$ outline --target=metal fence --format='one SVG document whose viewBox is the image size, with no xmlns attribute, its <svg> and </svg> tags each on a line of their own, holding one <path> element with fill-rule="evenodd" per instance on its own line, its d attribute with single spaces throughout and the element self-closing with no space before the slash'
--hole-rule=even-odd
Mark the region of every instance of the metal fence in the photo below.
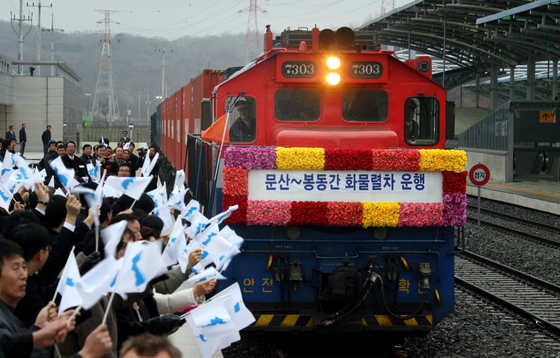
<svg viewBox="0 0 560 358">
<path fill-rule="evenodd" d="M 500 108 L 475 124 L 458 136 L 458 143 L 460 148 L 470 148 L 507 151 L 508 149 L 508 121 L 510 113 L 508 108 Z"/>
<path fill-rule="evenodd" d="M 111 145 L 116 145 L 118 140 L 123 136 L 123 131 L 127 131 L 129 136 L 134 143 L 143 142 L 150 143 L 150 125 L 140 126 L 136 125 L 132 128 L 125 126 L 113 126 L 106 128 L 83 128 L 82 133 L 82 141 L 97 141 L 103 137 L 105 141 L 109 140 Z"/>
</svg>

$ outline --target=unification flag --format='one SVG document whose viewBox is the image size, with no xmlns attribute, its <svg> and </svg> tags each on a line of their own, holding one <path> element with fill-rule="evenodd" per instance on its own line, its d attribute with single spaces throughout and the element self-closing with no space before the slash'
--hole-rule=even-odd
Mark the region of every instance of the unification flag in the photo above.
<svg viewBox="0 0 560 358">
<path fill-rule="evenodd" d="M 174 182 L 173 190 L 177 189 L 181 190 L 185 189 L 185 173 L 182 169 L 178 171 L 177 170 Z"/>
<path fill-rule="evenodd" d="M 13 171 L 13 169 L 10 169 L 2 168 L 0 174 L 1 177 L 0 180 L 3 183 L 7 183 L 10 178 Z"/>
<path fill-rule="evenodd" d="M 163 222 L 162 234 L 163 233 L 167 232 L 172 228 L 173 224 L 173 219 L 170 211 L 170 207 L 167 205 L 162 205 L 164 206 L 157 207 L 152 211 L 153 215 L 159 217 Z"/>
<path fill-rule="evenodd" d="M 155 166 L 159 157 L 159 153 L 156 153 L 154 157 L 150 160 L 149 155 L 144 159 L 144 161 L 143 165 L 141 169 L 141 176 L 144 177 L 148 177 Z"/>
<path fill-rule="evenodd" d="M 147 195 L 151 197 L 154 202 L 154 207 L 160 207 L 166 204 L 167 203 L 166 196 L 167 198 L 166 183 L 165 181 L 162 186 L 155 189 L 146 193 Z"/>
<path fill-rule="evenodd" d="M 220 224 L 231 215 L 232 212 L 238 209 L 238 205 L 233 205 L 235 206 L 230 206 L 227 210 L 227 211 L 221 213 L 209 219 L 209 223 L 211 223 L 215 221 L 218 224 Z"/>
<path fill-rule="evenodd" d="M 22 181 L 26 189 L 30 189 L 37 181 L 34 171 L 30 168 L 22 157 L 18 155 L 19 156 L 15 156 L 17 162 L 19 173 L 16 174 L 17 178 L 15 180 Z"/>
<path fill-rule="evenodd" d="M 115 257 L 117 252 L 116 251 L 117 247 L 121 240 L 124 232 L 128 224 L 127 220 L 124 220 L 117 223 L 110 225 L 104 229 L 100 232 L 104 245 L 105 257 Z"/>
<path fill-rule="evenodd" d="M 128 150 L 130 145 L 130 141 L 129 142 L 125 143 L 124 147 L 123 145 L 123 150 Z"/>
<path fill-rule="evenodd" d="M 84 303 L 83 302 L 82 298 L 76 288 L 76 284 L 81 278 L 74 253 L 74 247 L 69 255 L 61 277 L 57 286 L 56 292 L 62 296 L 58 311 L 59 315 L 71 307 L 76 307 Z"/>
<path fill-rule="evenodd" d="M 140 199 L 146 188 L 150 183 L 153 177 L 125 177 L 109 176 L 104 184 L 122 192 L 126 195 L 136 200 Z"/>
<path fill-rule="evenodd" d="M 225 305 L 230 297 L 219 300 L 213 300 L 192 310 L 186 319 L 192 330 L 195 336 L 203 358 L 209 358 L 219 349 L 227 347 L 232 343 L 240 339 L 239 333 L 229 314 Z"/>
<path fill-rule="evenodd" d="M 126 253 L 125 251 L 123 266 L 115 285 L 114 292 L 118 293 L 121 297 L 126 298 L 128 293 L 140 293 L 144 291 L 148 283 L 154 278 L 167 273 L 167 267 L 164 262 L 161 253 L 161 241 L 159 240 L 153 243 L 146 241 L 140 241 L 127 244 Z"/>
<path fill-rule="evenodd" d="M 76 287 L 79 294 L 83 301 L 83 309 L 88 310 L 92 307 L 104 296 L 108 293 L 115 283 L 123 261 L 123 259 L 117 260 L 112 256 L 108 256 L 96 265 L 90 270 L 76 283 Z"/>
<path fill-rule="evenodd" d="M 184 231 L 184 227 L 180 219 L 176 221 L 167 243 L 164 249 L 162 256 L 166 266 L 172 266 L 178 262 L 179 251 L 181 247 L 181 241 L 186 242 Z M 186 243 L 185 246 L 186 249 Z"/>
<path fill-rule="evenodd" d="M 212 301 L 222 299 L 227 297 L 231 297 L 232 303 L 231 305 L 225 304 L 226 308 L 232 320 L 236 326 L 238 330 L 241 330 L 253 323 L 255 319 L 253 315 L 247 308 L 244 304 L 241 291 L 238 283 L 236 282 L 227 288 L 221 291 L 213 297 L 211 299 Z"/>
<path fill-rule="evenodd" d="M 0 185 L 0 207 L 4 208 L 8 213 L 9 211 L 9 207 L 13 197 L 13 195 L 1 182 Z"/>
<path fill-rule="evenodd" d="M 199 202 L 193 199 L 189 203 L 182 212 L 181 217 L 189 221 L 190 222 L 192 222 L 192 219 L 195 212 L 200 212 L 200 206 Z"/>
<path fill-rule="evenodd" d="M 221 271 L 223 266 L 234 256 L 240 253 L 239 249 L 235 245 L 218 235 L 207 245 L 205 249 L 211 256 L 213 261 L 216 266 L 216 270 Z"/>
<path fill-rule="evenodd" d="M 169 197 L 167 204 L 171 207 L 176 209 L 182 212 L 182 211 L 185 207 L 184 201 L 184 197 L 187 191 L 187 189 L 183 187 L 182 189 L 174 188 Z"/>
<path fill-rule="evenodd" d="M 230 140 L 228 127 L 229 117 L 229 112 L 223 115 L 206 130 L 201 130 L 201 138 L 206 141 L 215 141 L 220 144 L 222 142 L 222 138 L 224 138 L 224 144 L 229 144 Z M 225 131 L 225 136 L 223 135 Z"/>
<path fill-rule="evenodd" d="M 178 255 L 177 259 L 182 272 L 185 273 L 189 264 L 189 254 L 198 247 L 194 247 L 190 245 L 187 246 L 187 244 L 186 240 L 187 239 L 179 241 Z M 190 243 L 194 243 L 197 245 L 199 244 L 194 240 Z"/>
<path fill-rule="evenodd" d="M 191 220 L 189 220 L 191 224 L 187 230 L 187 233 L 190 238 L 195 239 L 198 233 L 204 230 L 205 229 L 208 222 L 208 220 L 204 215 L 197 211 L 191 215 Z"/>
<path fill-rule="evenodd" d="M 227 279 L 219 273 L 214 267 L 210 267 L 195 275 L 188 278 L 186 282 L 189 283 L 195 284 L 201 282 L 209 280 L 220 280 Z"/>
<path fill-rule="evenodd" d="M 74 169 L 69 169 L 65 167 L 61 157 L 60 156 L 50 162 L 50 165 L 63 186 L 66 188 L 70 188 L 73 183 L 71 182 L 76 180 L 74 178 L 75 174 Z"/>
<path fill-rule="evenodd" d="M 86 166 L 89 176 L 92 178 L 93 182 L 98 183 L 99 185 L 101 178 L 101 163 L 97 160 L 95 165 L 88 163 L 87 162 Z"/>
<path fill-rule="evenodd" d="M 244 241 L 244 239 L 237 235 L 234 230 L 232 230 L 229 226 L 225 226 L 220 232 L 219 235 L 230 242 L 235 245 L 240 249 Z"/>
<path fill-rule="evenodd" d="M 17 162 L 16 159 L 19 154 L 12 154 L 11 152 L 7 151 L 6 151 L 3 163 L 3 168 L 6 169 L 13 169 L 16 165 Z"/>
</svg>

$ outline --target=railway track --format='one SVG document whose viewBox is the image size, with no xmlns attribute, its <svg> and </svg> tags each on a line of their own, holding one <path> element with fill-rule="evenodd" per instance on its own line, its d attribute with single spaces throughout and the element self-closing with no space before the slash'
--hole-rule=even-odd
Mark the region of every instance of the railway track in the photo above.
<svg viewBox="0 0 560 358">
<path fill-rule="evenodd" d="M 489 209 L 481 208 L 481 214 L 489 215 L 503 219 L 512 222 L 521 223 L 525 225 L 529 226 L 533 228 L 538 228 L 550 231 L 551 232 L 560 235 L 560 228 L 556 226 L 534 221 L 524 218 L 507 214 Z M 479 207 L 472 205 L 467 205 L 467 209 L 474 210 L 472 211 L 477 211 Z"/>
<path fill-rule="evenodd" d="M 455 282 L 473 292 L 500 305 L 533 322 L 555 335 L 560 336 L 560 287 L 555 285 L 472 253 L 466 251 L 456 258 L 455 273 Z M 550 339 L 552 345 L 556 343 L 554 339 Z"/>
</svg>

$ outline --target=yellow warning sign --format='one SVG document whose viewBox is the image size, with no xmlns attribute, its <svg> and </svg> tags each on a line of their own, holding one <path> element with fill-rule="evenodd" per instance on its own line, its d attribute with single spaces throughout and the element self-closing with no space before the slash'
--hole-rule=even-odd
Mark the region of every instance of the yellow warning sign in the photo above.
<svg viewBox="0 0 560 358">
<path fill-rule="evenodd" d="M 540 112 L 539 121 L 539 122 L 544 123 L 555 123 L 555 119 L 554 112 L 550 111 L 551 112 Z"/>
</svg>

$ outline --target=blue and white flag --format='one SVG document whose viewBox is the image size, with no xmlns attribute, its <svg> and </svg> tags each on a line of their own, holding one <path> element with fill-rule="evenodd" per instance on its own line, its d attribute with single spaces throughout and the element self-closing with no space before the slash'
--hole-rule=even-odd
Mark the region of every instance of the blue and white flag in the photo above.
<svg viewBox="0 0 560 358">
<path fill-rule="evenodd" d="M 102 135 L 101 140 L 101 145 L 106 146 L 106 144 L 104 140 L 104 138 Z"/>
<path fill-rule="evenodd" d="M 71 307 L 76 307 L 82 304 L 83 300 L 77 290 L 75 285 L 81 278 L 74 253 L 74 247 L 69 255 L 61 277 L 57 286 L 56 292 L 62 296 L 58 311 L 59 315 Z"/>
<path fill-rule="evenodd" d="M 172 231 L 170 235 L 167 243 L 164 249 L 162 256 L 166 266 L 170 266 L 174 265 L 178 262 L 179 252 L 181 246 L 181 241 L 186 243 L 186 240 L 184 232 L 184 228 L 180 219 L 175 222 Z M 186 244 L 184 246 L 186 249 Z"/>
<path fill-rule="evenodd" d="M 167 204 L 173 208 L 174 208 L 182 212 L 185 208 L 184 199 L 184 197 L 187 191 L 187 189 L 183 188 L 182 189 L 174 188 L 172 192 L 170 194 Z"/>
<path fill-rule="evenodd" d="M 238 209 L 238 205 L 233 205 L 235 206 L 230 206 L 227 210 L 227 211 L 221 213 L 209 219 L 209 223 L 216 222 L 218 223 L 216 224 L 220 224 L 231 215 L 232 212 Z"/>
<path fill-rule="evenodd" d="M 205 229 L 208 222 L 208 220 L 204 215 L 197 211 L 191 215 L 191 220 L 188 220 L 192 223 L 191 224 L 187 230 L 187 233 L 190 238 L 195 239 L 198 233 L 204 230 Z"/>
<path fill-rule="evenodd" d="M 70 169 L 66 168 L 63 162 L 60 156 L 50 162 L 51 167 L 63 186 L 69 190 L 73 185 L 75 173 L 74 169 Z"/>
<path fill-rule="evenodd" d="M 7 183 L 10 178 L 13 171 L 13 169 L 10 169 L 2 168 L 0 173 L 1 179 L 0 177 L 0 182 L 5 183 Z"/>
<path fill-rule="evenodd" d="M 124 220 L 117 223 L 110 225 L 104 229 L 100 232 L 104 245 L 105 257 L 115 257 L 117 253 L 116 250 L 119 243 L 121 242 L 123 234 L 128 224 L 127 220 Z"/>
<path fill-rule="evenodd" d="M 218 234 L 220 230 L 218 225 L 215 221 L 214 223 L 208 223 L 207 225 L 201 233 L 196 238 L 196 239 L 200 244 L 203 247 L 208 246 L 213 239 L 213 238 L 217 237 Z"/>
<path fill-rule="evenodd" d="M 167 197 L 166 184 L 164 181 L 163 185 L 153 190 L 146 193 L 146 194 L 150 196 L 154 202 L 154 207 L 160 207 L 166 204 L 167 202 Z"/>
<path fill-rule="evenodd" d="M 16 161 L 19 168 L 19 173 L 18 175 L 22 178 L 20 179 L 15 179 L 17 180 L 21 180 L 26 188 L 26 189 L 30 189 L 37 182 L 35 174 L 33 170 L 27 164 L 24 159 L 20 156 L 16 156 Z"/>
<path fill-rule="evenodd" d="M 201 282 L 209 280 L 222 280 L 227 279 L 219 273 L 214 267 L 210 267 L 206 269 L 195 275 L 190 277 L 186 282 L 189 283 L 195 284 Z"/>
<path fill-rule="evenodd" d="M 15 154 L 10 153 L 12 152 L 6 151 L 3 163 L 3 168 L 6 169 L 12 169 L 16 166 L 17 162 L 16 158 L 20 156 L 20 154 L 19 153 Z"/>
<path fill-rule="evenodd" d="M 128 150 L 130 145 L 130 141 L 128 142 L 126 142 L 123 147 L 123 150 Z"/>
<path fill-rule="evenodd" d="M 188 267 L 189 263 L 189 254 L 197 248 L 198 248 L 198 244 L 194 239 L 188 246 L 186 240 L 187 239 L 180 241 L 179 242 L 178 255 L 177 259 L 182 272 L 185 273 Z M 196 244 L 196 247 L 194 247 L 190 244 Z"/>
<path fill-rule="evenodd" d="M 79 294 L 83 301 L 83 309 L 87 310 L 94 306 L 101 298 L 107 294 L 114 285 L 123 262 L 123 258 L 117 261 L 113 256 L 108 256 L 96 265 L 90 270 L 77 282 L 76 287 Z"/>
<path fill-rule="evenodd" d="M 8 213 L 9 211 L 9 207 L 13 197 L 13 195 L 1 182 L 0 185 L 0 207 L 4 208 Z"/>
<path fill-rule="evenodd" d="M 237 235 L 234 230 L 232 230 L 229 226 L 225 226 L 220 232 L 219 235 L 230 242 L 235 245 L 240 249 L 244 241 L 244 239 Z"/>
<path fill-rule="evenodd" d="M 241 291 L 238 283 L 236 282 L 227 288 L 221 291 L 213 297 L 211 299 L 212 301 L 219 300 L 224 298 L 231 297 L 231 304 L 226 303 L 225 306 L 232 320 L 236 326 L 239 331 L 243 329 L 251 324 L 256 321 L 253 314 L 249 311 L 245 305 L 243 300 Z"/>
<path fill-rule="evenodd" d="M 95 183 L 100 183 L 101 177 L 101 163 L 97 160 L 95 165 L 88 163 L 86 164 L 87 170 L 89 175 Z"/>
<path fill-rule="evenodd" d="M 176 176 L 175 177 L 173 190 L 177 189 L 180 191 L 184 189 L 185 189 L 185 174 L 184 170 L 180 170 L 176 172 Z"/>
<path fill-rule="evenodd" d="M 213 239 L 210 242 L 205 248 L 212 258 L 217 270 L 221 272 L 224 265 L 229 262 L 230 259 L 240 253 L 239 249 L 235 245 L 218 235 Z"/>
<path fill-rule="evenodd" d="M 136 200 L 140 199 L 146 188 L 150 183 L 153 177 L 123 177 L 111 176 L 106 179 L 105 185 L 113 188 Z"/>
<path fill-rule="evenodd" d="M 203 358 L 211 358 L 216 350 L 227 347 L 233 342 L 238 341 L 240 337 L 238 330 L 227 310 L 225 305 L 232 300 L 228 297 L 220 300 L 213 300 L 192 310 L 186 318 L 187 322 L 191 328 L 195 336 Z"/>
<path fill-rule="evenodd" d="M 164 262 L 161 253 L 162 252 L 161 241 L 157 240 L 156 242 L 140 241 L 127 244 L 122 269 L 115 285 L 114 291 L 122 297 L 126 299 L 128 293 L 139 293 L 144 291 L 148 283 L 154 278 L 162 275 L 167 272 L 167 267 Z"/>
<path fill-rule="evenodd" d="M 192 219 L 194 215 L 196 212 L 200 212 L 200 206 L 199 202 L 193 199 L 189 203 L 181 213 L 181 217 L 191 222 L 193 221 Z"/>
<path fill-rule="evenodd" d="M 170 211 L 170 207 L 167 205 L 162 205 L 164 206 L 157 207 L 152 211 L 153 215 L 154 215 L 158 217 L 163 221 L 163 225 L 162 233 L 165 233 L 172 228 L 173 224 L 173 219 Z"/>
<path fill-rule="evenodd" d="M 159 153 L 156 153 L 154 157 L 150 160 L 149 156 L 145 157 L 143 165 L 141 169 L 141 175 L 144 177 L 148 177 L 155 166 L 157 162 L 159 157 Z"/>
</svg>

